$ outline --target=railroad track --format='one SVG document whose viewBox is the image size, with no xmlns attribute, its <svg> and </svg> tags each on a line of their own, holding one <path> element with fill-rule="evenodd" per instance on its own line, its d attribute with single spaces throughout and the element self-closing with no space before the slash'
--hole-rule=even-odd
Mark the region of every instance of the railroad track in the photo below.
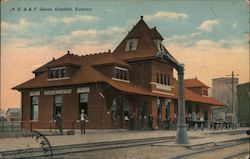
<svg viewBox="0 0 250 159">
<path fill-rule="evenodd" d="M 249 151 L 247 150 L 248 151 L 237 152 L 239 153 L 232 154 L 221 159 L 232 159 L 237 157 L 241 157 L 245 159 L 248 159 L 249 158 Z M 245 156 L 247 156 L 248 154 L 248 157 Z"/>
<path fill-rule="evenodd" d="M 168 157 L 165 159 L 183 159 L 199 154 L 201 154 L 213 151 L 225 149 L 226 148 L 235 146 L 247 143 L 249 143 L 249 137 L 245 138 L 243 138 L 234 140 L 224 141 L 215 143 L 215 146 L 207 148 L 208 149 L 200 149 L 193 151 L 195 152 L 190 152 L 177 155 Z M 227 159 L 228 159 L 243 155 L 248 153 L 248 152 L 245 151 L 231 155 L 227 157 L 224 158 Z"/>
<path fill-rule="evenodd" d="M 95 142 L 91 143 L 79 144 L 60 146 L 53 146 L 52 152 L 53 152 L 52 156 L 61 156 L 66 154 L 77 153 L 83 152 L 100 150 L 111 149 L 122 148 L 136 146 L 146 145 L 165 142 L 170 142 L 175 140 L 175 136 L 169 136 L 167 137 L 147 138 L 142 139 L 126 140 L 115 141 L 101 142 Z M 40 148 L 35 148 L 31 149 L 27 149 L 8 151 L 0 152 L 0 154 L 4 159 L 17 158 L 46 158 L 44 157 L 50 158 L 50 154 L 47 154 L 43 152 Z"/>
</svg>

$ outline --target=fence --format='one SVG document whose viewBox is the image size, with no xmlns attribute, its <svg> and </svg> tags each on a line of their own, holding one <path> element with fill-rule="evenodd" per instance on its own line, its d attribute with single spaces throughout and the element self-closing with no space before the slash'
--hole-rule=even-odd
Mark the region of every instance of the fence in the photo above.
<svg viewBox="0 0 250 159">
<path fill-rule="evenodd" d="M 54 121 L 18 121 L 0 121 L 0 133 L 4 133 L 17 132 L 22 131 L 23 128 L 31 130 L 36 129 L 49 129 L 50 132 L 55 129 L 56 129 L 56 125 Z M 80 122 L 78 121 L 63 121 L 63 127 L 67 129 L 73 130 L 77 128 L 80 128 Z"/>
</svg>

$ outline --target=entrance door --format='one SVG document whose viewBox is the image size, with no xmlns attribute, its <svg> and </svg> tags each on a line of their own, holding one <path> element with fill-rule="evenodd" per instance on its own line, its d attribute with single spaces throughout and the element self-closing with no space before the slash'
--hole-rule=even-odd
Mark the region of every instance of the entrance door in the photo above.
<svg viewBox="0 0 250 159">
<path fill-rule="evenodd" d="M 162 106 L 160 98 L 157 98 L 157 119 L 158 127 L 159 129 L 161 124 L 162 118 Z"/>
<path fill-rule="evenodd" d="M 118 96 L 114 98 L 112 102 L 112 106 L 111 110 L 112 116 L 112 121 L 113 125 L 117 128 L 124 128 L 124 121 L 129 119 L 129 104 L 127 100 L 123 97 L 122 96 Z"/>
</svg>

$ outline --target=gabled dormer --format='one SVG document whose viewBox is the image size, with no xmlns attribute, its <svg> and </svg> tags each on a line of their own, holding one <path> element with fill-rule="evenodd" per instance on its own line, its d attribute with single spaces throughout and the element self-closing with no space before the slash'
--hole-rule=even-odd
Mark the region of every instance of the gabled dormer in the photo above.
<svg viewBox="0 0 250 159">
<path fill-rule="evenodd" d="M 162 41 L 164 40 L 160 33 L 157 31 L 156 27 L 150 29 L 147 25 L 143 19 L 142 15 L 141 18 L 137 24 L 133 27 L 131 31 L 129 31 L 125 38 L 122 41 L 116 48 L 113 53 L 117 56 L 126 61 L 131 61 L 139 59 L 152 58 L 154 58 L 159 52 L 167 54 L 169 57 L 173 58 L 167 50 L 163 45 Z"/>
<path fill-rule="evenodd" d="M 164 52 L 164 47 L 162 43 L 162 42 L 164 39 L 163 38 L 157 30 L 155 26 L 154 28 L 151 28 L 151 37 L 153 40 L 154 44 L 158 51 Z"/>
<path fill-rule="evenodd" d="M 139 39 L 137 38 L 130 38 L 132 39 L 128 39 L 126 43 L 126 46 L 125 51 L 135 51 L 137 48 L 138 43 Z"/>
<path fill-rule="evenodd" d="M 135 25 L 134 26 L 131 31 L 129 31 L 125 38 L 122 41 L 117 47 L 114 51 L 113 53 L 117 56 L 124 60 L 128 60 L 138 58 L 150 57 L 154 57 L 156 54 L 158 49 L 155 46 L 152 36 L 152 34 L 151 30 L 144 21 L 142 15 L 141 18 L 137 24 Z"/>
</svg>

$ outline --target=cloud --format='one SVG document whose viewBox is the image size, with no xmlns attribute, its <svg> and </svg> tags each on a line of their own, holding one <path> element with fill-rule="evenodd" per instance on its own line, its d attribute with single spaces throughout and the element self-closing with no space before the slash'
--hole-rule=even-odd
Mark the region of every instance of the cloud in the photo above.
<svg viewBox="0 0 250 159">
<path fill-rule="evenodd" d="M 207 20 L 203 22 L 197 29 L 203 30 L 204 31 L 209 32 L 213 31 L 213 27 L 219 24 L 219 20 Z"/>
<path fill-rule="evenodd" d="M 201 32 L 193 32 L 193 34 L 192 32 L 190 36 L 193 37 L 194 37 L 201 34 Z"/>
<path fill-rule="evenodd" d="M 154 14 L 152 15 L 147 15 L 145 16 L 145 20 L 151 21 L 152 20 L 157 19 L 172 20 L 184 20 L 188 18 L 188 15 L 184 13 L 171 12 L 167 12 L 159 11 Z"/>
<path fill-rule="evenodd" d="M 109 13 L 112 13 L 116 12 L 112 9 L 108 8 L 103 10 Z"/>
<path fill-rule="evenodd" d="M 187 36 L 185 35 L 174 35 L 166 39 L 169 41 L 177 41 L 182 40 L 187 38 Z"/>
<path fill-rule="evenodd" d="M 29 22 L 25 19 L 22 18 L 22 20 L 21 18 L 17 24 L 13 24 L 2 21 L 4 22 L 1 22 L 1 29 L 6 30 L 22 31 L 26 31 L 30 28 L 39 26 L 38 25 L 37 23 L 33 23 Z"/>
<path fill-rule="evenodd" d="M 232 27 L 235 28 L 239 25 L 238 24 L 237 22 L 233 24 L 232 23 Z"/>
<path fill-rule="evenodd" d="M 65 35 L 55 36 L 53 40 L 52 45 L 53 45 L 60 48 L 61 49 L 68 48 L 72 48 L 80 43 L 83 43 L 97 41 L 106 41 L 110 40 L 107 38 L 112 36 L 112 41 L 116 41 L 114 39 L 121 36 L 125 33 L 126 33 L 126 30 L 127 29 L 116 26 L 112 26 L 102 30 L 93 29 L 85 30 L 76 30 L 71 32 L 67 35 Z"/>
<path fill-rule="evenodd" d="M 45 22 L 46 21 L 51 24 L 62 23 L 69 24 L 77 22 L 94 22 L 98 20 L 99 20 L 99 18 L 95 16 L 85 15 L 76 15 L 74 16 L 69 17 L 57 18 L 52 16 L 45 18 Z"/>
<path fill-rule="evenodd" d="M 240 83 L 249 82 L 249 50 L 247 46 L 236 44 L 238 40 L 237 41 L 227 40 L 211 41 L 213 40 L 199 40 L 196 45 L 190 46 L 184 46 L 177 43 L 168 43 L 167 46 L 168 51 L 181 63 L 185 63 L 185 78 L 189 78 L 198 77 L 202 81 L 211 86 L 211 79 L 216 78 L 223 77 L 228 74 L 233 70 L 240 75 Z M 226 43 L 234 43 L 234 47 L 226 47 L 222 46 Z"/>
</svg>

